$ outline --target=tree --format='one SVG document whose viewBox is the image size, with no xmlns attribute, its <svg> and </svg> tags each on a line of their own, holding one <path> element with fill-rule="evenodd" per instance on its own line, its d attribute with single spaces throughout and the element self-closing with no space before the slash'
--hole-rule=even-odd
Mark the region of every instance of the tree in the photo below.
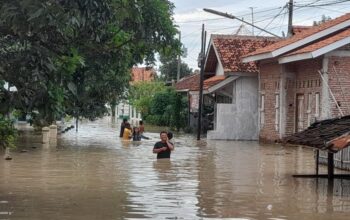
<svg viewBox="0 0 350 220">
<path fill-rule="evenodd" d="M 321 20 L 319 21 L 313 21 L 313 26 L 316 26 L 326 22 L 332 19 L 330 16 L 322 15 Z"/>
<path fill-rule="evenodd" d="M 178 56 L 176 52 L 169 55 L 161 55 L 160 58 L 161 65 L 160 68 L 161 77 L 166 81 L 176 80 L 177 78 L 178 64 Z M 180 67 L 180 78 L 184 77 L 191 74 L 192 70 L 185 62 L 181 62 Z M 182 48 L 182 54 L 185 55 L 186 53 L 186 48 Z"/>
<path fill-rule="evenodd" d="M 186 123 L 187 109 L 187 99 L 183 99 L 183 97 L 172 88 L 168 88 L 164 91 L 161 91 L 155 94 L 152 100 L 151 105 L 151 109 L 150 113 L 146 118 L 147 122 L 157 125 L 162 126 L 168 126 L 172 128 L 176 128 L 178 131 L 182 128 L 184 128 Z"/>
<path fill-rule="evenodd" d="M 177 31 L 172 21 L 173 4 L 168 1 L 160 0 L 121 1 L 109 0 L 104 1 L 82 0 L 0 0 L 0 78 L 13 85 L 18 89 L 13 107 L 21 109 L 25 112 L 39 111 L 37 117 L 40 125 L 47 125 L 63 114 L 68 114 L 77 118 L 82 117 L 92 119 L 102 116 L 107 113 L 105 103 L 114 103 L 117 98 L 121 96 L 129 84 L 130 68 L 137 63 L 147 62 L 152 64 L 156 52 L 167 54 L 173 51 L 179 51 L 179 42 L 175 38 Z"/>
<path fill-rule="evenodd" d="M 153 81 L 149 82 L 145 81 L 135 82 L 130 88 L 129 95 L 129 100 L 132 105 L 141 113 L 143 117 L 147 117 L 150 114 L 152 101 L 154 97 L 157 93 L 162 92 L 166 90 L 166 87 L 164 83 L 159 81 Z"/>
</svg>

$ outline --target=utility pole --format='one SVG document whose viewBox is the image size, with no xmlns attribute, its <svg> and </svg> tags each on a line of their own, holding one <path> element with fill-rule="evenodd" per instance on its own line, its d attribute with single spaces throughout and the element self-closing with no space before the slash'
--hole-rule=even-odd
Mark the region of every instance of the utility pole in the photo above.
<svg viewBox="0 0 350 220">
<path fill-rule="evenodd" d="M 177 73 L 177 83 L 180 79 L 180 75 L 181 65 L 181 54 L 182 50 L 178 56 L 178 60 Z M 179 40 L 181 44 L 181 32 L 179 32 Z"/>
<path fill-rule="evenodd" d="M 198 115 L 197 137 L 197 140 L 200 140 L 201 133 L 202 127 L 202 115 L 203 95 L 203 91 L 204 71 L 205 60 L 206 40 L 206 33 L 205 29 L 204 24 L 202 24 L 202 28 L 201 47 L 201 51 L 199 55 L 199 59 L 200 73 L 200 81 L 199 96 Z"/>
<path fill-rule="evenodd" d="M 293 0 L 289 0 L 288 7 L 289 14 L 288 23 L 288 32 L 287 37 L 291 37 L 293 34 L 293 6 L 294 4 Z"/>
<path fill-rule="evenodd" d="M 244 20 L 237 17 L 233 15 L 226 13 L 220 12 L 215 10 L 209 9 L 204 8 L 203 10 L 209 13 L 210 13 L 224 17 L 232 19 L 235 19 L 251 26 L 255 28 L 271 35 L 278 38 L 282 38 L 281 37 L 275 34 L 264 29 L 250 23 L 245 21 Z"/>
<path fill-rule="evenodd" d="M 251 10 L 251 14 L 252 20 L 251 18 L 252 22 L 252 34 L 254 37 L 254 7 L 249 7 Z"/>
</svg>

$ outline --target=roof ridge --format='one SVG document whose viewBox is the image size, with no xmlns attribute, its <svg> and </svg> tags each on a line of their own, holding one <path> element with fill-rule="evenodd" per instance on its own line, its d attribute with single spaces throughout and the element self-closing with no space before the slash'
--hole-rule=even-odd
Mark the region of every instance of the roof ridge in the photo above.
<svg viewBox="0 0 350 220">
<path fill-rule="evenodd" d="M 319 25 L 315 26 L 311 26 L 310 28 L 306 28 L 302 30 L 297 34 L 293 35 L 292 37 L 283 39 L 267 47 L 259 49 L 243 57 L 247 57 L 261 54 L 270 53 L 273 51 L 280 49 L 287 46 L 287 45 L 295 43 L 318 33 L 326 30 L 333 27 L 350 20 L 350 13 L 347 13 L 343 15 L 331 20 L 325 22 Z M 327 36 L 329 35 L 328 33 Z"/>
<path fill-rule="evenodd" d="M 212 39 L 222 38 L 220 39 L 272 39 L 278 40 L 280 38 L 268 36 L 263 36 L 247 35 L 241 35 L 225 34 L 213 34 L 211 35 Z"/>
</svg>

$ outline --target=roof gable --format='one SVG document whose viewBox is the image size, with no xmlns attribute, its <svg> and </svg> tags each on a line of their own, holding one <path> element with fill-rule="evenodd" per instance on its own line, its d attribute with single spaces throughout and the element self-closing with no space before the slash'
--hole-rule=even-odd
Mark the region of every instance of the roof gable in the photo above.
<svg viewBox="0 0 350 220">
<path fill-rule="evenodd" d="M 150 81 L 154 80 L 155 76 L 155 72 L 153 68 L 151 67 L 133 67 L 131 71 L 132 75 L 132 82 L 146 81 Z"/>
<path fill-rule="evenodd" d="M 265 47 L 275 42 L 278 38 L 264 37 L 245 36 L 239 35 L 212 35 L 211 42 L 209 46 L 209 49 L 206 60 L 205 69 L 206 72 L 214 72 L 217 64 L 219 62 L 221 63 L 225 74 L 228 73 L 241 72 L 254 73 L 258 72 L 258 68 L 254 62 L 246 63 L 242 63 L 242 56 L 246 55 L 254 51 L 259 48 Z"/>
<path fill-rule="evenodd" d="M 175 87 L 177 91 L 188 91 L 197 90 L 195 89 L 199 88 L 200 76 L 200 74 L 194 74 L 183 78 L 175 84 Z"/>
<path fill-rule="evenodd" d="M 334 33 L 350 26 L 350 13 L 349 13 L 342 16 L 332 20 L 326 22 L 320 25 L 312 27 L 308 29 L 304 29 L 297 34 L 289 38 L 285 39 L 266 47 L 258 49 L 258 50 L 245 56 L 244 62 L 248 62 L 271 58 L 276 57 L 301 47 Z"/>
<path fill-rule="evenodd" d="M 350 28 L 348 28 L 329 36 L 304 47 L 294 51 L 285 55 L 279 59 L 279 63 L 286 63 L 305 59 L 316 58 L 329 52 L 342 47 L 348 44 L 350 44 Z"/>
</svg>

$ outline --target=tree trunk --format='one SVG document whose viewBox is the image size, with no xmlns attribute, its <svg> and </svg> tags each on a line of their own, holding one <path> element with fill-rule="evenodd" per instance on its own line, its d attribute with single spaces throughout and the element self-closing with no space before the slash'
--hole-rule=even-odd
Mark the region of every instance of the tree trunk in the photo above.
<svg viewBox="0 0 350 220">
<path fill-rule="evenodd" d="M 79 118 L 78 116 L 76 119 L 76 132 L 78 132 Z"/>
</svg>

